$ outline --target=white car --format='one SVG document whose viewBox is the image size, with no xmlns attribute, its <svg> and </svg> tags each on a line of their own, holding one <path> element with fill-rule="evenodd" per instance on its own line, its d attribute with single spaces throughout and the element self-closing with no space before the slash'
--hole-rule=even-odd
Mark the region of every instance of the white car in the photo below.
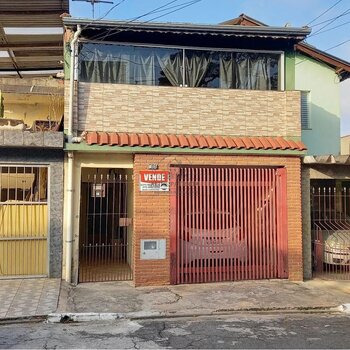
<svg viewBox="0 0 350 350">
<path fill-rule="evenodd" d="M 223 213 L 223 221 L 222 228 L 214 229 L 207 229 L 203 223 L 201 228 L 195 227 L 189 227 L 185 228 L 185 237 L 188 237 L 187 240 L 182 240 L 182 245 L 183 259 L 189 263 L 195 260 L 220 259 L 227 259 L 232 258 L 237 259 L 240 261 L 245 261 L 247 254 L 247 243 L 240 233 L 239 228 L 225 227 L 225 222 L 233 222 L 229 220 L 225 221 L 225 216 L 231 214 L 227 213 Z"/>
<path fill-rule="evenodd" d="M 350 265 L 350 230 L 339 230 L 331 232 L 327 231 L 323 231 L 324 253 L 324 263 L 334 265 Z"/>
</svg>

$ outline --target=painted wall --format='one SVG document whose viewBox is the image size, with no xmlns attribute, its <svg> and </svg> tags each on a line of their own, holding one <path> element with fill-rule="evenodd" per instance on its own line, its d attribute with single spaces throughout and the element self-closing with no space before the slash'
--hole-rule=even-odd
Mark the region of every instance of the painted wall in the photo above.
<svg viewBox="0 0 350 350">
<path fill-rule="evenodd" d="M 132 154 L 110 154 L 78 153 L 74 153 L 74 166 L 73 195 L 74 199 L 73 210 L 74 214 L 73 219 L 73 249 L 72 272 L 72 282 L 77 284 L 78 280 L 79 250 L 79 237 L 80 223 L 81 185 L 82 169 L 87 168 L 96 168 L 103 169 L 118 168 L 127 169 L 128 173 L 132 172 L 133 164 L 133 158 Z M 64 214 L 64 218 L 67 218 L 67 185 L 68 181 L 67 162 L 67 158 L 66 156 L 64 167 L 65 165 L 64 182 L 64 206 L 65 210 Z M 64 280 L 66 277 L 65 269 L 66 249 L 66 243 L 63 246 L 62 277 Z M 66 242 L 67 232 L 67 220 L 64 219 L 63 226 L 63 241 Z M 128 203 L 128 209 L 134 204 L 132 203 Z M 128 237 L 132 241 L 134 237 Z M 132 235 L 132 230 L 128 234 Z M 132 250 L 128 252 L 132 255 Z M 130 200 L 133 200 L 130 195 Z"/>
<path fill-rule="evenodd" d="M 309 130 L 302 130 L 302 141 L 308 146 L 308 154 L 313 155 L 332 154 L 337 156 L 340 152 L 340 91 L 339 80 L 333 69 L 326 65 L 296 52 L 295 57 L 295 84 L 294 89 L 299 90 L 310 91 L 310 107 L 311 121 Z M 291 79 L 293 74 L 290 74 Z"/>
</svg>

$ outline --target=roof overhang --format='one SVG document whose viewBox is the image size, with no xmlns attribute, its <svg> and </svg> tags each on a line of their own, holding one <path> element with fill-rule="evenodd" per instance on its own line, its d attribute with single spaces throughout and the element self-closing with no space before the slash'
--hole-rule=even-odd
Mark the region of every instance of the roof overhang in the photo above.
<svg viewBox="0 0 350 350">
<path fill-rule="evenodd" d="M 312 166 L 313 165 L 350 165 L 350 155 L 326 155 L 312 156 L 308 155 L 310 156 L 305 156 L 303 159 L 303 164 Z"/>
<path fill-rule="evenodd" d="M 333 68 L 338 76 L 339 76 L 341 81 L 342 81 L 350 77 L 350 63 L 346 61 L 332 55 L 316 48 L 306 43 L 299 43 L 295 45 L 295 49 L 300 52 L 308 56 L 321 61 Z"/>
<path fill-rule="evenodd" d="M 309 28 L 275 27 L 251 27 L 242 25 L 236 26 L 222 25 L 215 25 L 184 23 L 160 23 L 152 22 L 148 23 L 142 22 L 119 21 L 99 20 L 92 21 L 88 19 L 65 17 L 63 20 L 64 25 L 69 28 L 75 29 L 77 25 L 81 25 L 85 31 L 88 29 L 101 30 L 108 30 L 111 34 L 111 30 L 133 32 L 162 33 L 181 34 L 192 35 L 190 34 L 233 37 L 254 37 L 280 39 L 292 39 L 298 41 L 303 40 L 310 32 Z"/>
<path fill-rule="evenodd" d="M 68 12 L 69 8 L 69 0 L 36 0 L 32 1 L 13 0 L 0 2 L 0 76 L 12 75 L 12 72 L 17 74 L 21 77 L 26 74 L 34 75 L 52 74 L 52 71 L 63 69 L 63 28 L 61 15 Z"/>
</svg>

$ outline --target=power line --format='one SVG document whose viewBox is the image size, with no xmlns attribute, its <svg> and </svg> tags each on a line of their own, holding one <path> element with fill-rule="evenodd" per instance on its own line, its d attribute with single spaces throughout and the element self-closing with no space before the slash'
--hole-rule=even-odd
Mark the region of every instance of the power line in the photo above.
<svg viewBox="0 0 350 350">
<path fill-rule="evenodd" d="M 315 35 L 321 31 L 325 28 L 329 26 L 330 24 L 334 23 L 337 19 L 346 14 L 350 13 L 350 8 L 349 8 L 339 15 L 333 18 L 333 20 L 332 20 L 323 26 L 314 33 L 312 34 Z"/>
<path fill-rule="evenodd" d="M 344 0 L 340 0 L 338 1 L 333 5 L 323 12 L 318 16 L 314 19 L 305 25 L 308 26 L 315 21 L 321 17 L 325 14 L 327 13 L 333 8 L 341 2 Z"/>
<path fill-rule="evenodd" d="M 314 28 L 325 23 L 327 23 L 334 20 L 336 18 L 340 18 L 345 16 L 349 14 L 350 14 L 350 12 L 348 12 L 346 11 L 345 13 L 331 18 L 320 22 L 315 24 L 310 27 L 313 28 Z"/>
<path fill-rule="evenodd" d="M 344 44 L 348 42 L 350 42 L 350 39 L 346 40 L 342 42 L 327 49 L 324 51 L 329 51 L 333 49 L 343 45 Z"/>
<path fill-rule="evenodd" d="M 174 3 L 180 1 L 178 0 L 172 0 L 163 5 L 158 7 L 157 8 L 146 13 L 138 16 L 129 20 L 126 21 L 122 24 L 127 25 L 141 18 L 149 15 L 154 13 L 154 12 Z M 110 29 L 109 29 L 106 34 L 96 36 L 91 38 L 92 40 L 97 39 L 99 39 L 98 40 L 106 35 L 106 36 L 114 30 Z M 92 21 L 91 25 L 93 23 Z"/>
<path fill-rule="evenodd" d="M 314 34 L 309 35 L 308 38 L 318 35 L 325 33 L 343 26 L 349 24 L 350 22 L 350 21 L 346 21 L 348 22 L 345 22 L 341 24 L 331 28 L 318 32 Z"/>
<path fill-rule="evenodd" d="M 148 23 L 156 19 L 158 19 L 167 15 L 178 11 L 193 5 L 202 1 L 204 0 L 192 0 L 181 4 L 177 5 L 175 10 L 169 11 L 163 14 L 146 21 L 140 22 L 137 23 L 143 24 Z M 136 17 L 131 20 L 121 24 L 125 25 L 130 24 L 141 18 L 149 15 L 155 13 L 166 11 L 170 9 L 169 7 L 165 8 L 166 6 L 178 1 L 179 0 L 172 0 L 166 4 L 155 9 L 147 13 Z M 109 29 L 106 34 L 101 35 L 94 37 L 90 38 L 93 40 L 103 40 L 109 36 L 120 33 L 120 32 L 125 31 L 131 28 L 131 26 L 128 27 L 123 29 Z M 161 7 L 162 8 L 164 9 L 160 11 Z M 171 7 L 174 8 L 175 6 Z"/>
<path fill-rule="evenodd" d="M 96 19 L 94 19 L 89 23 L 84 26 L 83 26 L 82 30 L 87 28 L 89 26 L 95 22 L 103 19 L 117 7 L 126 1 L 127 0 L 120 0 L 118 3 L 113 6 L 102 16 Z"/>
</svg>

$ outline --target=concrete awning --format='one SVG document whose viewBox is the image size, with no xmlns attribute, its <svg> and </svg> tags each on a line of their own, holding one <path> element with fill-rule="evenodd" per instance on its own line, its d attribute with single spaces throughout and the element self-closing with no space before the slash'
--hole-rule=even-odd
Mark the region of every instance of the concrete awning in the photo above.
<svg viewBox="0 0 350 350">
<path fill-rule="evenodd" d="M 305 156 L 303 159 L 303 164 L 315 165 L 320 164 L 325 165 L 329 164 L 330 165 L 350 165 L 350 155 L 321 155 L 319 156 Z"/>
</svg>

